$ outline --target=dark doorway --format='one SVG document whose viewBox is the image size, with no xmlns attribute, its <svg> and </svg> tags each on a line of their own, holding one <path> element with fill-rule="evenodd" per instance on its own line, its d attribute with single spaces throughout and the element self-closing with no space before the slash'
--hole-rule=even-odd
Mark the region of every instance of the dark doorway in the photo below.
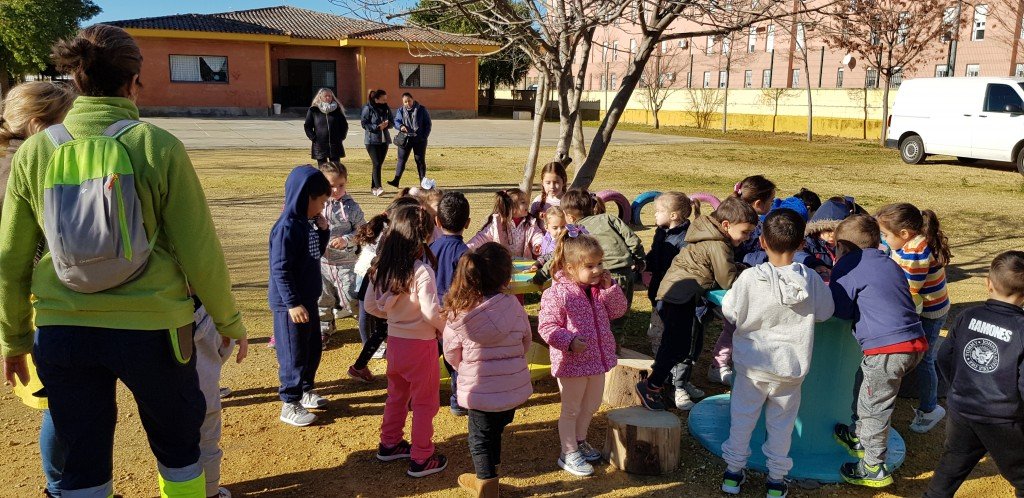
<svg viewBox="0 0 1024 498">
<path fill-rule="evenodd" d="M 278 59 L 278 84 L 274 89 L 274 101 L 285 107 L 308 107 L 319 88 L 328 88 L 337 94 L 337 84 L 336 61 L 331 61 L 296 59 Z"/>
</svg>

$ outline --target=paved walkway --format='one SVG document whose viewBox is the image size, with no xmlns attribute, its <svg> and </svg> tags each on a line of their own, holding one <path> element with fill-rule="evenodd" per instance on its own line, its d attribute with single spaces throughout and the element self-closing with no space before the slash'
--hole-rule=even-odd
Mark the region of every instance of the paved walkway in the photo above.
<svg viewBox="0 0 1024 498">
<path fill-rule="evenodd" d="M 303 119 L 286 117 L 282 118 L 148 118 L 144 119 L 167 130 L 183 141 L 188 149 L 256 148 L 272 149 L 293 148 L 308 148 L 311 144 L 303 132 Z M 529 145 L 533 122 L 495 119 L 459 119 L 455 120 L 435 120 L 430 145 L 435 146 L 489 147 L 516 147 Z M 718 140 L 619 130 L 615 132 L 613 139 L 614 144 L 677 144 L 718 142 Z M 349 120 L 350 132 L 344 144 L 348 147 L 358 147 L 362 145 L 362 131 L 358 122 Z M 555 144 L 558 127 L 557 123 L 545 123 L 542 145 L 551 146 Z M 589 141 L 596 128 L 585 128 L 584 133 Z"/>
</svg>

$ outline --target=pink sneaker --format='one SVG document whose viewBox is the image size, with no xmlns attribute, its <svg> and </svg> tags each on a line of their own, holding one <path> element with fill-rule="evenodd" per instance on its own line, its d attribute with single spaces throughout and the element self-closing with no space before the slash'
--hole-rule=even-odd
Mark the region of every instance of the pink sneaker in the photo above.
<svg viewBox="0 0 1024 498">
<path fill-rule="evenodd" d="M 350 366 L 348 370 L 348 375 L 351 377 L 366 383 L 374 382 L 375 378 L 371 371 L 367 367 L 360 370 L 356 369 L 354 366 Z"/>
</svg>

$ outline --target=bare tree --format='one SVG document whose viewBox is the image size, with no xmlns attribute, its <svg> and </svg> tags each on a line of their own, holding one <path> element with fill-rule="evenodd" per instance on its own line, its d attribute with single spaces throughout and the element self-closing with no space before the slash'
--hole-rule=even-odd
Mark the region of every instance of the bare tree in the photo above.
<svg viewBox="0 0 1024 498">
<path fill-rule="evenodd" d="M 772 134 L 776 133 L 776 129 L 778 113 L 779 103 L 782 99 L 795 95 L 795 93 L 792 88 L 784 87 L 769 87 L 761 89 L 761 94 L 759 99 L 762 104 L 771 105 L 773 109 Z"/>
<path fill-rule="evenodd" d="M 686 71 L 689 65 L 682 51 L 677 47 L 665 42 L 655 52 L 645 67 L 639 83 L 640 92 L 639 99 L 643 105 L 652 115 L 655 129 L 660 128 L 659 112 L 663 107 L 668 98 L 680 89 L 676 84 L 676 76 Z"/>
<path fill-rule="evenodd" d="M 701 129 L 709 129 L 713 115 L 721 109 L 723 105 L 725 92 L 716 88 L 688 88 L 687 90 L 689 101 L 688 113 L 694 121 L 695 125 Z"/>
<path fill-rule="evenodd" d="M 949 24 L 948 9 L 956 9 L 958 2 L 949 0 L 873 0 L 869 1 L 844 2 L 831 11 L 831 16 L 838 24 L 838 29 L 830 30 L 828 40 L 832 46 L 859 55 L 869 70 L 874 69 L 880 77 L 884 85 L 882 104 L 882 128 L 880 143 L 884 144 L 887 133 L 888 101 L 892 79 L 911 69 L 939 49 L 942 45 L 933 42 L 951 28 Z M 958 31 L 963 22 L 961 17 L 952 21 Z"/>
</svg>

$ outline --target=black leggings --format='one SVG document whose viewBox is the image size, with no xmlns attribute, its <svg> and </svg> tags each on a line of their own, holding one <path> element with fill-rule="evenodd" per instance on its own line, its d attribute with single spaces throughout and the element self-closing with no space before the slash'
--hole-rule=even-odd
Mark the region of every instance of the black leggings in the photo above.
<svg viewBox="0 0 1024 498">
<path fill-rule="evenodd" d="M 387 337 L 388 326 L 387 321 L 366 312 L 365 316 L 366 334 L 367 338 L 359 355 L 354 365 L 354 369 L 361 370 L 366 368 L 374 353 L 376 352 Z"/>
<path fill-rule="evenodd" d="M 664 325 L 664 330 L 661 342 L 652 368 L 652 372 L 648 378 L 648 385 L 658 389 L 664 384 L 676 365 L 682 363 L 684 371 L 680 374 L 680 381 L 688 381 L 696 357 L 700 353 L 694 354 L 693 349 L 703 347 L 693 343 L 694 323 L 697 299 L 695 298 L 683 304 L 677 304 L 659 300 L 654 311 L 658 314 Z"/>
<path fill-rule="evenodd" d="M 382 144 L 367 144 L 366 149 L 371 159 L 372 167 L 371 188 L 381 188 L 381 169 L 386 159 L 387 153 L 388 155 L 389 144 L 384 143 Z"/>
<path fill-rule="evenodd" d="M 411 152 L 414 157 L 417 169 L 418 176 L 420 181 L 427 175 L 427 168 L 425 160 L 425 154 L 427 147 L 427 140 L 418 140 L 412 139 L 408 147 L 398 147 L 398 159 L 393 183 L 398 184 L 405 170 L 408 159 Z"/>
</svg>

